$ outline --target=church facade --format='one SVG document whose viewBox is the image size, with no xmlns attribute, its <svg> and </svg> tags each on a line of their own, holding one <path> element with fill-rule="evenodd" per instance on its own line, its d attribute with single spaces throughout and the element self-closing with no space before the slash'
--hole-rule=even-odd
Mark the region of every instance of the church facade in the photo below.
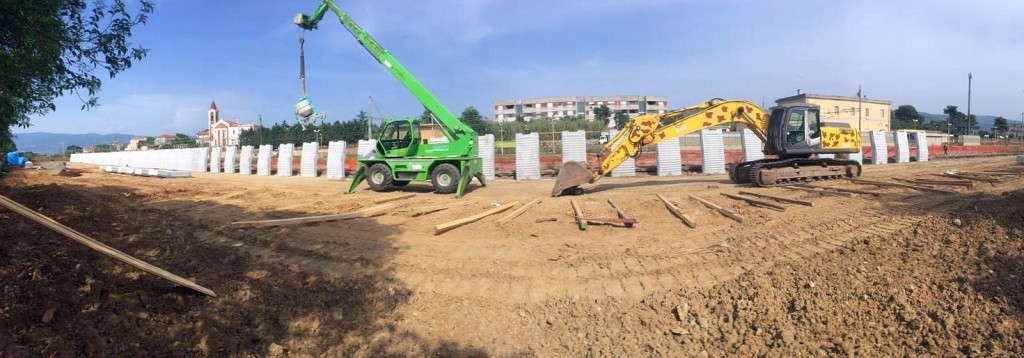
<svg viewBox="0 0 1024 358">
<path fill-rule="evenodd" d="M 219 111 L 215 102 L 212 102 L 208 111 L 208 128 L 196 134 L 196 140 L 199 145 L 220 146 L 234 146 L 240 144 L 240 135 L 242 131 L 254 128 L 254 124 L 243 124 L 237 121 L 224 120 L 219 117 Z"/>
</svg>

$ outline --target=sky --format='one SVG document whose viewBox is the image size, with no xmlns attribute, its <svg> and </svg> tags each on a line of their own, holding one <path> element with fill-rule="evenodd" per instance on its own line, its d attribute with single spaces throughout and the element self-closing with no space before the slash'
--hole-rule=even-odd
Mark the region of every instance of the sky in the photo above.
<svg viewBox="0 0 1024 358">
<path fill-rule="evenodd" d="M 771 106 L 775 99 L 805 93 L 855 96 L 860 85 L 866 97 L 914 105 L 920 111 L 939 114 L 946 105 L 956 105 L 965 113 L 968 100 L 968 73 L 973 73 L 971 113 L 1020 119 L 1024 108 L 1024 6 L 1017 0 L 852 1 L 674 0 L 440 0 L 428 1 L 396 0 L 335 1 L 456 114 L 471 105 L 490 119 L 494 100 L 554 96 L 639 95 L 668 96 L 670 108 L 690 106 L 712 98 L 743 99 Z M 315 30 L 302 33 L 291 21 L 295 14 L 313 12 L 319 1 L 232 1 L 159 0 L 148 24 L 134 32 L 132 42 L 150 49 L 148 57 L 114 79 L 104 80 L 99 107 L 83 112 L 77 95 L 57 99 L 57 111 L 33 118 L 30 128 L 14 128 L 15 132 L 163 134 L 180 132 L 192 135 L 206 127 L 206 112 L 214 99 L 223 118 L 249 123 L 295 122 L 293 106 L 300 95 L 298 38 L 304 35 L 308 95 L 329 120 L 348 120 L 368 107 L 368 96 L 373 96 L 375 117 L 419 116 L 423 107 L 329 13 Z"/>
</svg>

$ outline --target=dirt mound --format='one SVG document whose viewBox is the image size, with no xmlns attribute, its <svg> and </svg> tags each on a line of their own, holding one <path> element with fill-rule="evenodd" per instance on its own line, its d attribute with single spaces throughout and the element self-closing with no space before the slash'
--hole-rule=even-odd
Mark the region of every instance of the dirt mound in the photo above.
<svg viewBox="0 0 1024 358">
<path fill-rule="evenodd" d="M 71 168 L 65 168 L 60 170 L 57 174 L 58 176 L 69 177 L 81 177 L 83 172 L 84 174 L 84 170 Z"/>
</svg>

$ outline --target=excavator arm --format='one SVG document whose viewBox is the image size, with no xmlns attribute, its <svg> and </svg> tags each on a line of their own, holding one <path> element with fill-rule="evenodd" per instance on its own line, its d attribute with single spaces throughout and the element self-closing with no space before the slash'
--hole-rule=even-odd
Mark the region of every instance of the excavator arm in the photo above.
<svg viewBox="0 0 1024 358">
<path fill-rule="evenodd" d="M 583 163 L 570 162 L 563 166 L 552 193 L 555 196 L 586 183 L 593 183 L 605 176 L 629 158 L 639 156 L 643 147 L 723 124 L 738 122 L 746 124 L 762 142 L 766 141 L 769 116 L 763 109 L 748 101 L 733 101 L 718 99 L 713 99 L 698 105 L 677 110 L 663 114 L 650 114 L 638 116 L 632 120 L 613 138 L 605 145 L 600 167 L 590 174 Z"/>
</svg>

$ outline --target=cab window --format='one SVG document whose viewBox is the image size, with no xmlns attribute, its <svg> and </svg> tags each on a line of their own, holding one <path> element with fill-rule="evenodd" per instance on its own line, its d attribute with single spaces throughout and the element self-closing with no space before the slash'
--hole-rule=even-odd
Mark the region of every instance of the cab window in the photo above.
<svg viewBox="0 0 1024 358">
<path fill-rule="evenodd" d="M 787 143 L 796 143 L 803 142 L 805 133 L 804 131 L 805 111 L 801 110 L 792 110 L 787 121 Z"/>
<path fill-rule="evenodd" d="M 412 131 L 408 122 L 392 122 L 385 128 L 381 136 L 381 142 L 387 150 L 409 147 L 412 137 Z"/>
<path fill-rule="evenodd" d="M 807 114 L 808 138 L 812 139 L 816 139 L 820 137 L 820 125 L 819 112 L 816 110 L 808 110 Z"/>
</svg>

